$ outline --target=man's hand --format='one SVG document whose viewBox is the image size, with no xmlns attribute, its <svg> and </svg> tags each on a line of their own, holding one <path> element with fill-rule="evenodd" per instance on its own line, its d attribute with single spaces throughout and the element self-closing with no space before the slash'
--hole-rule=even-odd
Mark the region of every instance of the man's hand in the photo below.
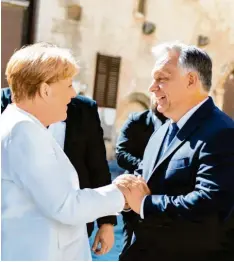
<svg viewBox="0 0 234 262">
<path fill-rule="evenodd" d="M 131 191 L 125 195 L 126 200 L 128 204 L 134 212 L 140 214 L 140 210 L 142 202 L 145 196 L 149 195 L 151 194 L 150 190 L 147 185 L 144 179 L 140 177 L 138 177 L 138 185 L 136 186 L 132 185 L 129 187 L 129 191 Z"/>
<path fill-rule="evenodd" d="M 130 184 L 132 184 L 136 183 L 137 180 L 138 182 L 138 177 L 134 176 L 136 175 L 128 174 L 123 174 L 118 176 L 113 180 L 113 182 L 114 184 L 119 185 L 119 184 L 127 188 L 128 188 Z"/>
<path fill-rule="evenodd" d="M 95 237 L 95 239 L 92 248 L 93 252 L 97 255 L 102 255 L 108 253 L 112 247 L 114 243 L 114 226 L 110 224 L 103 224 L 99 229 Z M 102 248 L 98 249 L 98 246 L 100 242 L 101 247 Z"/>
<path fill-rule="evenodd" d="M 124 195 L 125 197 L 126 203 L 125 207 L 130 206 L 135 212 L 139 214 L 140 213 L 140 209 L 141 203 L 145 196 L 151 194 L 151 193 L 145 181 L 141 176 L 137 176 L 131 175 L 127 174 L 129 175 L 123 175 L 119 176 L 113 181 L 118 187 Z"/>
<path fill-rule="evenodd" d="M 113 183 L 116 184 L 119 189 L 123 194 L 125 198 L 125 204 L 124 209 L 128 209 L 131 207 L 128 204 L 125 196 L 130 193 L 129 189 L 130 185 L 136 182 L 137 180 L 136 176 L 129 174 L 125 174 L 118 176 L 114 181 L 113 179 Z"/>
</svg>

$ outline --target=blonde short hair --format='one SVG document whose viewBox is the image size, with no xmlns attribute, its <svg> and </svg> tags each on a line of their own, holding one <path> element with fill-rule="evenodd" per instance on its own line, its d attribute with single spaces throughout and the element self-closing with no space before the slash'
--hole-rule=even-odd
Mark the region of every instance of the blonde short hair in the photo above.
<svg viewBox="0 0 234 262">
<path fill-rule="evenodd" d="M 29 99 L 33 99 L 38 92 L 41 84 L 45 83 L 49 84 L 72 77 L 78 73 L 79 68 L 74 58 L 70 52 L 66 49 L 60 48 L 54 45 L 46 43 L 37 43 L 32 45 L 24 47 L 14 53 L 7 64 L 6 73 L 7 80 L 11 89 L 14 101 L 18 102 L 26 98 Z"/>
</svg>

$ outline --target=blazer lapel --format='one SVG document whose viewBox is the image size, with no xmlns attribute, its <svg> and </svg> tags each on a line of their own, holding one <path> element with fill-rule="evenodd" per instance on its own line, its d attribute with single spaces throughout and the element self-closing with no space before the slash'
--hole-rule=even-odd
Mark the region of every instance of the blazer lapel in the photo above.
<svg viewBox="0 0 234 262">
<path fill-rule="evenodd" d="M 152 172 L 149 172 L 149 177 L 147 178 L 147 182 L 149 179 L 158 167 L 185 141 L 203 122 L 208 117 L 215 107 L 212 98 L 208 97 L 210 98 L 203 104 L 201 106 L 188 120 L 185 124 L 180 130 L 164 153 L 158 161 L 154 167 L 155 161 L 152 166 L 153 167 Z M 161 129 L 156 134 L 160 136 L 161 135 L 165 136 L 166 134 L 165 130 L 164 129 L 164 133 L 160 133 Z M 168 120 L 167 125 L 167 129 L 170 123 Z M 160 148 L 163 140 L 162 139 L 160 145 L 159 150 Z M 158 157 L 158 153 L 160 152 L 157 152 L 157 158 L 154 159 L 156 160 Z M 158 140 L 160 140 L 160 137 L 157 137 Z"/>
<path fill-rule="evenodd" d="M 151 160 L 152 161 L 148 162 L 150 166 L 145 174 L 143 174 L 145 180 L 148 181 L 151 176 L 152 172 L 154 168 L 155 163 L 158 157 L 160 150 L 162 144 L 170 123 L 170 121 L 168 121 L 156 131 L 154 133 L 152 136 L 152 137 L 149 142 L 150 147 L 148 151 L 148 152 L 152 152 L 152 157 L 150 158 Z"/>
<path fill-rule="evenodd" d="M 183 139 L 179 138 L 179 132 L 172 141 L 171 143 L 164 153 L 159 160 L 155 166 L 153 172 L 152 170 L 152 174 L 158 166 L 169 156 L 170 156 L 171 152 L 172 154 L 174 150 L 180 146 L 186 138 L 187 137 L 183 137 Z"/>
</svg>

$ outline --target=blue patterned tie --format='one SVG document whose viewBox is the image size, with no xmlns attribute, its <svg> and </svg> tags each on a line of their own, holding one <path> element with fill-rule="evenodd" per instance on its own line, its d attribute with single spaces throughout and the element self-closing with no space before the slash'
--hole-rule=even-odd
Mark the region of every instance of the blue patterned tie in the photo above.
<svg viewBox="0 0 234 262">
<path fill-rule="evenodd" d="M 177 133 L 179 129 L 176 123 L 171 123 L 173 124 L 170 124 L 168 133 L 167 137 L 166 148 L 168 147 L 173 139 Z"/>
<path fill-rule="evenodd" d="M 169 146 L 171 142 L 179 130 L 179 129 L 176 123 L 173 123 L 169 125 L 168 131 L 164 141 L 161 148 L 160 152 L 156 161 L 155 160 L 155 165 L 157 164 L 158 160 L 162 157 Z"/>
<path fill-rule="evenodd" d="M 168 133 L 167 134 L 164 142 L 162 146 L 162 151 L 161 149 L 160 158 L 163 155 L 169 146 L 171 142 L 177 133 L 179 129 L 176 123 L 173 123 L 169 125 Z"/>
</svg>

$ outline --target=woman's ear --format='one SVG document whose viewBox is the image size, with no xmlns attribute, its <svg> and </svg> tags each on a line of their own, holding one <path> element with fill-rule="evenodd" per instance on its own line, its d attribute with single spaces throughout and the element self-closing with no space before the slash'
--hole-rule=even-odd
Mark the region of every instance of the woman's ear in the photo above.
<svg viewBox="0 0 234 262">
<path fill-rule="evenodd" d="M 50 95 L 50 86 L 46 83 L 42 83 L 39 90 L 39 95 L 45 100 L 47 100 Z"/>
</svg>

